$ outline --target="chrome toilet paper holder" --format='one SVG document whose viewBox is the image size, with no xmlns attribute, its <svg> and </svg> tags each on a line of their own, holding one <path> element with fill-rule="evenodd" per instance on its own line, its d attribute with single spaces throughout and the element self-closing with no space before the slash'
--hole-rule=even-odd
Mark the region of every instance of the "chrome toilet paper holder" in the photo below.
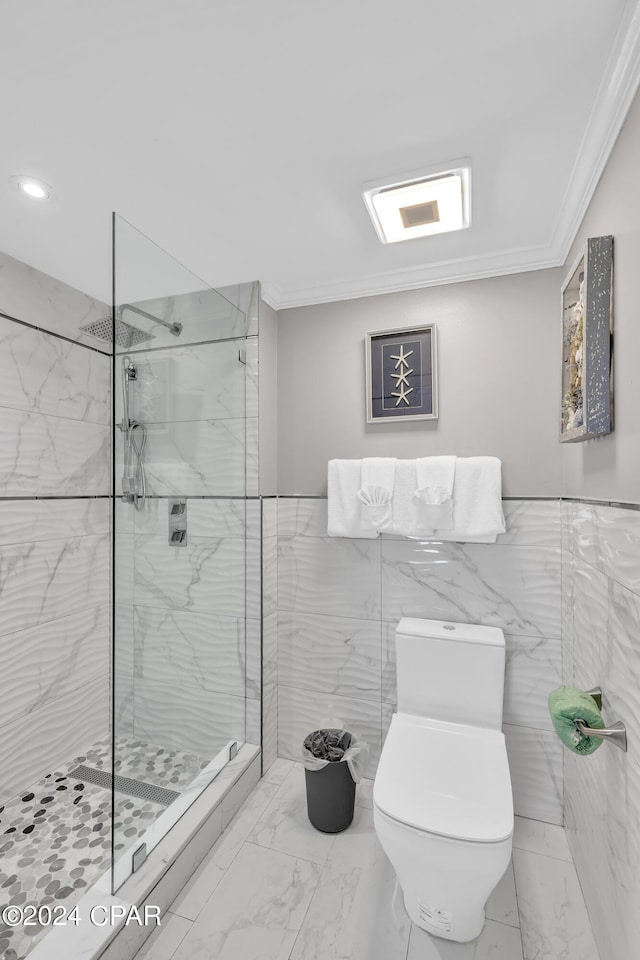
<svg viewBox="0 0 640 960">
<path fill-rule="evenodd" d="M 625 752 L 627 751 L 627 734 L 625 724 L 621 721 L 617 721 L 610 726 L 598 729 L 589 727 L 583 719 L 576 719 L 574 722 L 577 728 L 583 735 L 607 740 Z M 597 686 L 585 692 L 595 700 L 598 709 L 602 709 L 602 692 L 601 687 Z"/>
</svg>

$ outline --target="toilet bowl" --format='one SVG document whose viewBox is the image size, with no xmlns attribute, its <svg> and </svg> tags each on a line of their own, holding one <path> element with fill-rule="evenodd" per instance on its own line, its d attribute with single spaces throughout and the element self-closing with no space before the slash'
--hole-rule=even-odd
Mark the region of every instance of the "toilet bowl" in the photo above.
<svg viewBox="0 0 640 960">
<path fill-rule="evenodd" d="M 496 628 L 404 618 L 396 630 L 398 712 L 393 716 L 376 775 L 373 796 L 375 830 L 382 846 L 396 872 L 408 914 L 419 927 L 436 936 L 464 943 L 477 937 L 484 926 L 484 905 L 508 866 L 512 849 L 513 809 L 509 768 L 501 725 L 504 676 L 504 635 Z"/>
</svg>

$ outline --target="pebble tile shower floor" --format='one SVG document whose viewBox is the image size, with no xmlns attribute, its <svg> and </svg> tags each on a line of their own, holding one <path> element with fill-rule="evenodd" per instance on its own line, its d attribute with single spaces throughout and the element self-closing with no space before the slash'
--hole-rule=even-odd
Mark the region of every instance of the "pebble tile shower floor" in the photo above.
<svg viewBox="0 0 640 960">
<path fill-rule="evenodd" d="M 373 828 L 372 781 L 363 780 L 358 787 L 354 822 L 336 837 L 316 832 L 307 820 L 303 769 L 290 761 L 278 760 L 266 773 L 164 916 L 162 924 L 149 938 L 135 960 L 409 960 L 599 960 L 575 869 L 562 827 L 516 817 L 512 863 L 487 903 L 485 928 L 478 939 L 465 945 L 432 938 L 410 923 L 401 904 L 394 900 L 394 873 L 379 844 Z"/>
<path fill-rule="evenodd" d="M 0 807 L 0 906 L 15 905 L 19 907 L 64 904 L 68 909 L 111 864 L 111 790 L 72 778 L 69 774 L 79 765 L 111 772 L 111 740 L 96 744 L 87 752 L 48 774 L 19 796 Z M 178 791 L 188 786 L 207 762 L 201 758 L 138 741 L 119 738 L 116 743 L 116 773 L 124 777 Z M 167 807 L 121 794 L 116 794 L 116 849 L 122 849 L 142 833 Z M 37 926 L 11 928 L 0 924 L 0 960 L 24 960 L 31 948 L 48 931 Z"/>
</svg>

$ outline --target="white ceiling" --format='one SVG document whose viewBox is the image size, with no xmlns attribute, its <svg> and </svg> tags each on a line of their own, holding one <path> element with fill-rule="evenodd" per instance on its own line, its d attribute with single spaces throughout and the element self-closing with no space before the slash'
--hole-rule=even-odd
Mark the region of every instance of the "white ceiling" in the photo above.
<svg viewBox="0 0 640 960">
<path fill-rule="evenodd" d="M 0 249 L 103 300 L 110 300 L 110 211 L 115 209 L 213 286 L 260 278 L 268 300 L 280 307 L 554 265 L 562 262 L 636 89 L 640 75 L 640 0 L 540 0 L 526 4 L 505 0 L 439 2 L 428 0 L 77 0 L 3 0 L 0 9 L 0 63 L 3 97 L 0 162 Z M 379 243 L 360 196 L 361 183 L 468 156 L 473 160 L 473 217 L 471 229 L 393 245 Z M 22 197 L 8 179 L 18 173 L 37 175 L 55 187 L 56 200 L 42 205 Z"/>
</svg>

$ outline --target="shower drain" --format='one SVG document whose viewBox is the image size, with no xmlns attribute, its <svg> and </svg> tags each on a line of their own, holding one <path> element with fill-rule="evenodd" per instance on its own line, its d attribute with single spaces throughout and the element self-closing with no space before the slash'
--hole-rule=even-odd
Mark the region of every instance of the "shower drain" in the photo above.
<svg viewBox="0 0 640 960">
<path fill-rule="evenodd" d="M 67 776 L 109 789 L 114 788 L 117 792 L 166 806 L 170 805 L 181 795 L 179 792 L 155 785 L 117 775 L 113 777 L 111 773 L 84 765 L 80 765 L 69 773 Z"/>
</svg>

